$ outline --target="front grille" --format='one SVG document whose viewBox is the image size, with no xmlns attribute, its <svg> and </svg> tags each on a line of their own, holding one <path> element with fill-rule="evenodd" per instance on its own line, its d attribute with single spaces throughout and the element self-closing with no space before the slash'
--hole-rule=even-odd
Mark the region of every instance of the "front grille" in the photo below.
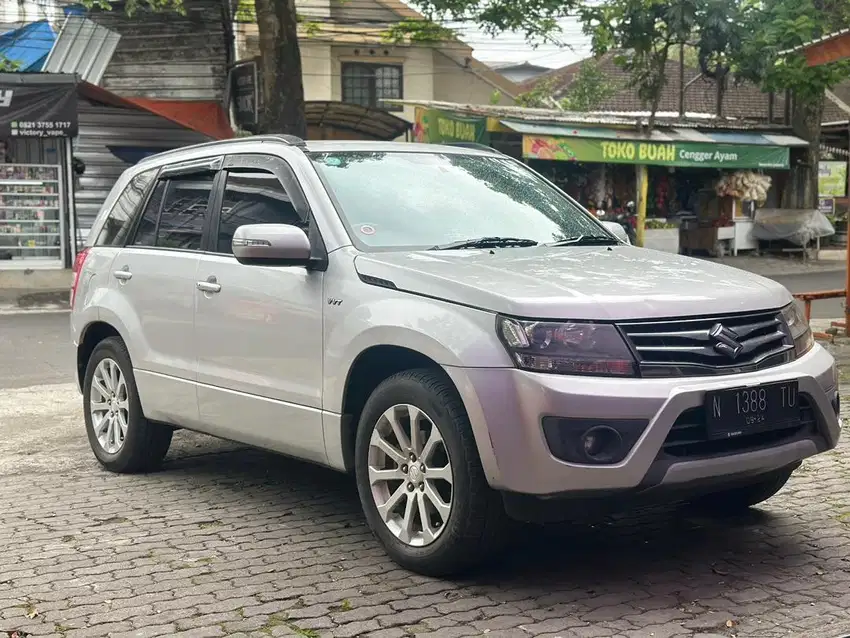
<svg viewBox="0 0 850 638">
<path fill-rule="evenodd" d="M 708 438 L 704 406 L 693 408 L 682 413 L 672 427 L 662 447 L 662 454 L 671 457 L 703 457 L 740 452 L 782 444 L 804 434 L 813 435 L 817 433 L 817 421 L 808 396 L 800 394 L 800 420 L 776 429 L 725 439 L 712 440 Z"/>
<path fill-rule="evenodd" d="M 666 377 L 741 373 L 780 365 L 791 360 L 794 346 L 781 315 L 775 311 L 742 315 L 627 323 L 618 325 L 630 343 L 639 362 L 643 377 Z"/>
</svg>

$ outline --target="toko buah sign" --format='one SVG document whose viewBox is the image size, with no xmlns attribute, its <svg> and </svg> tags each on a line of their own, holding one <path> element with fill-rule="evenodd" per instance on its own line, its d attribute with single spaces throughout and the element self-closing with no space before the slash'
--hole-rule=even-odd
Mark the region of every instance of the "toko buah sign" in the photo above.
<svg viewBox="0 0 850 638">
<path fill-rule="evenodd" d="M 719 144 L 687 142 L 662 142 L 566 138 L 547 136 L 525 135 L 523 139 L 523 158 L 605 163 L 641 164 L 679 167 L 788 169 L 790 153 L 788 148 L 776 146 Z"/>
</svg>

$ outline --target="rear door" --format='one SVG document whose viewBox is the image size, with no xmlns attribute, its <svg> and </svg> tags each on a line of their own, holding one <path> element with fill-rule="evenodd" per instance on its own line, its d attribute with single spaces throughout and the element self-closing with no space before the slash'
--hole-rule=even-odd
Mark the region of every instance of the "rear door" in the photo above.
<svg viewBox="0 0 850 638">
<path fill-rule="evenodd" d="M 152 190 L 131 239 L 112 263 L 112 286 L 123 303 L 120 314 L 133 345 L 132 357 L 143 410 L 148 418 L 188 427 L 198 427 L 194 318 L 196 301 L 195 286 L 201 248 L 210 217 L 211 196 L 221 158 L 208 159 L 164 168 Z"/>
</svg>

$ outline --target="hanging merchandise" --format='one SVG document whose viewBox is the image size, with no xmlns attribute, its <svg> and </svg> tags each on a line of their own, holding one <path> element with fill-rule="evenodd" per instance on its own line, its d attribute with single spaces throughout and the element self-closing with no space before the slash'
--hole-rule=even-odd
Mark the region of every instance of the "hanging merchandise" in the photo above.
<svg viewBox="0 0 850 638">
<path fill-rule="evenodd" d="M 773 179 L 768 176 L 749 171 L 739 171 L 723 176 L 715 186 L 715 191 L 719 197 L 727 196 L 746 201 L 755 201 L 762 205 L 766 200 Z"/>
</svg>

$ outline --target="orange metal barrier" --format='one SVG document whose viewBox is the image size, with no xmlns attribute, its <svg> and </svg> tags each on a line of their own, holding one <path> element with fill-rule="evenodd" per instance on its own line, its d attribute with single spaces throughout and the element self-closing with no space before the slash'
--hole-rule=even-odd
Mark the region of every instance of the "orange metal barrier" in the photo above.
<svg viewBox="0 0 850 638">
<path fill-rule="evenodd" d="M 813 301 L 846 297 L 846 290 L 835 290 L 821 291 L 806 293 L 799 293 L 792 295 L 797 299 L 804 302 L 804 313 L 808 322 L 811 318 L 811 305 Z M 833 327 L 843 328 L 846 336 L 850 336 L 850 332 L 847 328 L 849 322 L 845 321 L 843 322 L 832 322 Z M 827 339 L 832 339 L 832 335 L 825 333 L 817 332 L 813 332 L 814 338 Z M 845 309 L 845 316 L 848 310 Z"/>
</svg>

